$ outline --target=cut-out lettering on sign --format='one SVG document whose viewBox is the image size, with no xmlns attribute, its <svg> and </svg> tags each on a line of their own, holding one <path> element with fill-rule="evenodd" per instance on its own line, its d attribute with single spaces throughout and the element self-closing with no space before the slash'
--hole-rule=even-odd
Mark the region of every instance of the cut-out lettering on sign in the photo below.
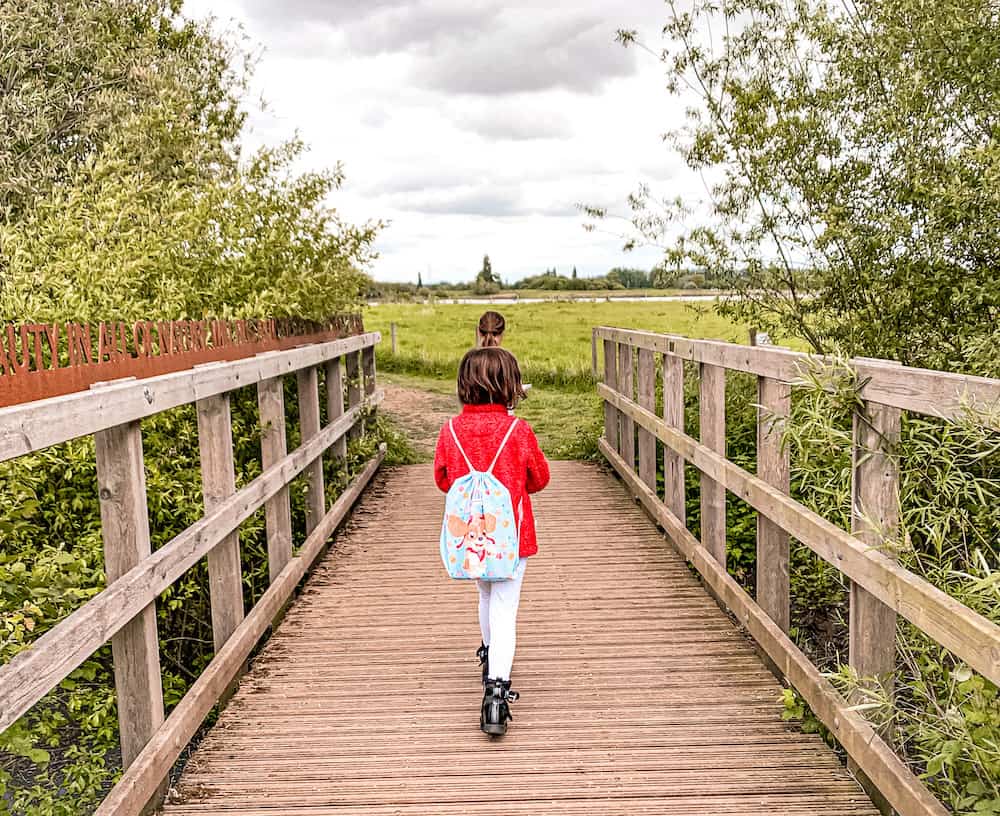
<svg viewBox="0 0 1000 816">
<path fill-rule="evenodd" d="M 360 314 L 337 315 L 321 322 L 296 319 L 192 320 L 83 323 L 46 323 L 8 324 L 0 328 L 0 407 L 8 406 L 85 390 L 95 383 L 130 377 L 142 378 L 184 370 L 203 363 L 241 359 L 268 351 L 288 349 L 306 343 L 325 342 L 364 332 Z"/>
</svg>

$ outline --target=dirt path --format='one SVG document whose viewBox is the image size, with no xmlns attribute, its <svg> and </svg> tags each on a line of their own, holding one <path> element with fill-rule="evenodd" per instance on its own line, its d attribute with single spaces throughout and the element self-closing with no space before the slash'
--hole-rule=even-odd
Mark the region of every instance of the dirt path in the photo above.
<svg viewBox="0 0 1000 816">
<path fill-rule="evenodd" d="M 385 392 L 385 400 L 380 409 L 389 416 L 408 437 L 423 461 L 432 461 L 439 431 L 446 420 L 458 412 L 457 399 L 428 391 L 385 381 L 382 385 Z"/>
</svg>

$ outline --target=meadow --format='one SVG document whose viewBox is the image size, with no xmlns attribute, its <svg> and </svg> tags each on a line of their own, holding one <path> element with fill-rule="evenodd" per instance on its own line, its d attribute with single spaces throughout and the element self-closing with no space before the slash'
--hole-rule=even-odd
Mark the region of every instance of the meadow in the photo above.
<svg viewBox="0 0 1000 816">
<path fill-rule="evenodd" d="M 746 330 L 717 315 L 709 302 L 609 302 L 587 303 L 548 302 L 496 306 L 508 322 L 504 345 L 518 357 L 524 381 L 533 385 L 528 399 L 520 405 L 517 413 L 532 425 L 546 454 L 554 458 L 597 458 L 596 441 L 601 431 L 602 414 L 591 371 L 591 329 L 601 324 L 736 341 L 746 338 Z M 384 336 L 377 355 L 380 379 L 401 388 L 430 393 L 446 399 L 454 395 L 456 371 L 462 355 L 474 344 L 477 321 L 488 304 L 386 304 L 367 308 L 364 316 L 366 329 L 380 331 Z M 397 355 L 391 353 L 390 323 L 397 326 Z M 417 433 L 418 428 L 400 427 L 403 433 Z"/>
<path fill-rule="evenodd" d="M 508 322 L 504 345 L 518 357 L 525 381 L 531 384 L 592 389 L 591 362 L 591 329 L 600 324 L 740 342 L 745 342 L 748 330 L 716 314 L 711 302 L 607 302 L 553 302 L 496 306 Z M 462 354 L 473 345 L 477 321 L 488 304 L 386 304 L 366 308 L 364 315 L 366 329 L 383 332 L 383 341 L 378 351 L 378 361 L 383 370 L 447 379 L 454 379 Z M 391 355 L 390 323 L 397 325 L 398 354 Z"/>
</svg>

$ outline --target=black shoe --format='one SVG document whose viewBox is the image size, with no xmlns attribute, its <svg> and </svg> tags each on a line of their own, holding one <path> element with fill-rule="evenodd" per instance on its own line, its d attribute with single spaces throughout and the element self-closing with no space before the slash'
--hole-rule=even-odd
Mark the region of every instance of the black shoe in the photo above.
<svg viewBox="0 0 1000 816">
<path fill-rule="evenodd" d="M 482 643 L 475 655 L 479 660 L 482 671 L 482 682 L 485 686 L 488 676 L 488 659 L 489 647 Z"/>
<path fill-rule="evenodd" d="M 506 734 L 508 721 L 513 720 L 508 704 L 515 701 L 520 697 L 518 693 L 510 689 L 511 682 L 491 678 L 487 679 L 481 711 L 481 730 L 489 735 L 500 736 Z"/>
</svg>

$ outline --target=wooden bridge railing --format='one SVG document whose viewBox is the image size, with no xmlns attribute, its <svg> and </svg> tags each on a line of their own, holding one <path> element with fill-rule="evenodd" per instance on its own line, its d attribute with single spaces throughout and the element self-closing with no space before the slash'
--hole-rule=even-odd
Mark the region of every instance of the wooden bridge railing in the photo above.
<svg viewBox="0 0 1000 816">
<path fill-rule="evenodd" d="M 0 733 L 18 719 L 104 644 L 111 641 L 117 694 L 124 776 L 96 811 L 103 816 L 138 814 L 162 797 L 170 768 L 213 707 L 228 694 L 252 650 L 278 616 L 294 590 L 385 457 L 383 445 L 331 507 L 326 508 L 321 456 L 332 447 L 333 456 L 346 457 L 346 435 L 362 433 L 364 417 L 380 403 L 383 395 L 375 390 L 375 346 L 381 335 L 372 333 L 281 351 L 272 351 L 238 362 L 212 363 L 187 371 L 146 379 L 111 382 L 81 393 L 0 409 L 0 462 L 85 435 L 94 435 L 108 587 L 0 669 Z M 203 518 L 151 553 L 140 421 L 156 413 L 190 403 L 196 403 L 205 512 Z M 215 656 L 168 717 L 164 718 L 155 599 L 203 557 L 207 557 Z M 237 491 L 235 484 L 229 391 L 256 384 L 262 431 L 262 474 Z M 245 615 L 238 537 L 239 525 L 264 506 L 271 585 Z M 294 557 L 288 485 L 304 471 L 308 483 L 307 538 Z M 302 445 L 290 453 L 286 451 L 283 375 L 297 376 Z M 321 428 L 318 367 L 325 369 L 328 424 Z"/>
<path fill-rule="evenodd" d="M 593 331 L 594 347 L 603 344 L 604 381 L 596 386 L 604 401 L 605 429 L 599 448 L 679 550 L 694 565 L 711 591 L 741 622 L 778 669 L 842 745 L 872 786 L 903 816 L 948 813 L 851 704 L 844 699 L 788 637 L 790 601 L 789 536 L 796 538 L 851 579 L 849 663 L 861 677 L 890 680 L 895 668 L 897 613 L 994 683 L 1000 683 L 1000 627 L 896 563 L 883 549 L 898 529 L 899 496 L 896 452 L 902 410 L 948 419 L 963 415 L 970 405 L 991 408 L 1000 404 L 1000 381 L 907 367 L 889 361 L 858 359 L 849 362 L 857 376 L 863 408 L 854 415 L 851 534 L 789 498 L 789 453 L 780 433 L 789 413 L 791 387 L 824 359 L 773 347 L 756 347 L 600 326 Z M 758 392 L 757 474 L 751 474 L 725 457 L 725 373 L 727 369 L 757 375 Z M 756 601 L 726 572 L 726 489 L 753 507 L 758 512 Z M 699 364 L 700 441 L 684 433 L 684 361 Z M 701 481 L 701 542 L 685 527 L 684 462 L 699 469 Z M 662 357 L 663 416 L 656 415 L 656 354 Z M 665 496 L 657 495 L 657 441 L 663 444 Z M 983 418 L 986 424 L 996 423 L 995 415 Z"/>
</svg>

